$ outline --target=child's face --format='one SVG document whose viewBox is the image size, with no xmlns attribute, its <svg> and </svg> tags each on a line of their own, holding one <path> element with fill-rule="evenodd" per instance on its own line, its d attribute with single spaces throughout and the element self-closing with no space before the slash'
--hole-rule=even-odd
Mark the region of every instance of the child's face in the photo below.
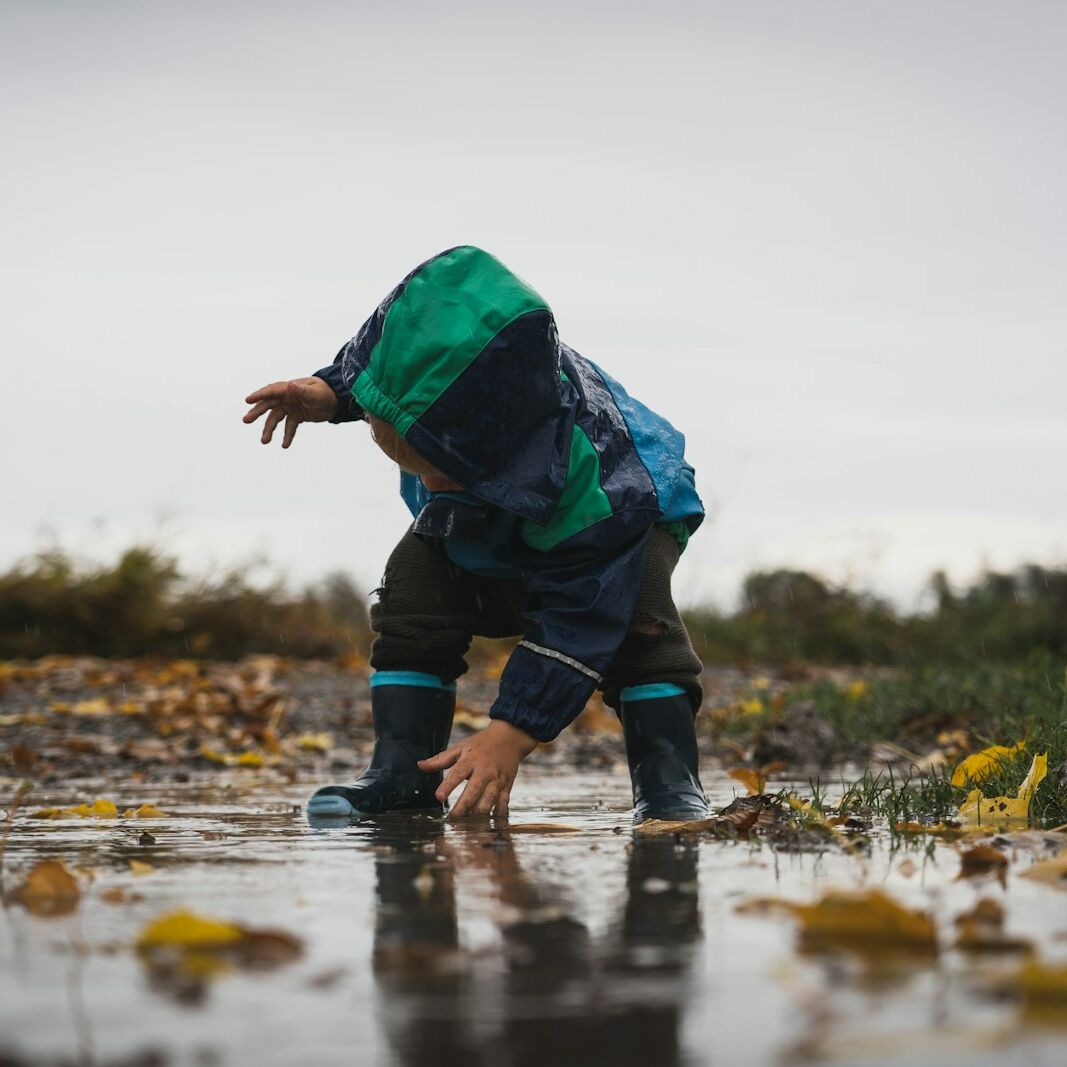
<svg viewBox="0 0 1067 1067">
<path fill-rule="evenodd" d="M 368 415 L 367 420 L 370 426 L 373 439 L 380 449 L 403 470 L 420 478 L 426 489 L 431 492 L 456 491 L 462 490 L 462 486 L 448 478 L 427 462 L 412 449 L 389 424 L 373 416 Z"/>
</svg>

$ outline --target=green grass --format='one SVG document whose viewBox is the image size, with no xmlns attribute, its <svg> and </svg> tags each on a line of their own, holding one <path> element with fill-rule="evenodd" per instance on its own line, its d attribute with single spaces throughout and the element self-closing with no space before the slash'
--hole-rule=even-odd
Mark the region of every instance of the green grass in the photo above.
<svg viewBox="0 0 1067 1067">
<path fill-rule="evenodd" d="M 1049 828 L 1067 823 L 1067 680 L 1063 660 L 1039 656 L 1026 666 L 1008 666 L 980 663 L 967 668 L 923 668 L 870 679 L 862 693 L 825 682 L 795 688 L 781 703 L 785 709 L 795 700 L 813 700 L 820 715 L 858 755 L 878 741 L 889 742 L 920 757 L 939 748 L 956 731 L 965 735 L 969 743 L 961 756 L 926 772 L 868 769 L 856 780 L 840 782 L 844 790 L 838 812 L 881 817 L 892 827 L 910 821 L 934 823 L 953 819 L 971 787 L 959 788 L 950 783 L 954 766 L 962 756 L 992 745 L 1011 745 L 1024 740 L 1026 748 L 1003 762 L 979 787 L 986 796 L 1014 795 L 1036 754 L 1047 753 L 1049 773 L 1037 790 L 1029 812 L 1034 826 Z M 783 712 L 768 711 L 764 723 Z"/>
</svg>

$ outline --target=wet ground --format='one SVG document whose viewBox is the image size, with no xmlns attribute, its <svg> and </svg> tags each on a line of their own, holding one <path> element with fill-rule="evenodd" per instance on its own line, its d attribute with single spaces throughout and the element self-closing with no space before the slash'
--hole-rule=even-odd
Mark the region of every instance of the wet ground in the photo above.
<svg viewBox="0 0 1067 1067">
<path fill-rule="evenodd" d="M 1020 874 L 1055 847 L 1043 834 L 1021 834 L 998 842 L 1008 868 L 959 879 L 961 845 L 924 838 L 898 849 L 877 827 L 866 845 L 829 842 L 810 852 L 779 851 L 765 841 L 725 841 L 706 836 L 636 836 L 629 823 L 628 779 L 616 770 L 530 767 L 514 790 L 511 830 L 404 817 L 325 831 L 308 826 L 301 808 L 311 786 L 287 782 L 272 770 L 223 770 L 212 779 L 109 787 L 120 810 L 151 802 L 168 817 L 47 819 L 35 812 L 97 796 L 89 782 L 36 789 L 12 820 L 3 869 L 7 902 L 0 919 L 0 1064 L 376 1064 L 631 1065 L 835 1063 L 1059 1065 L 1067 1054 L 1067 1001 L 1020 994 L 1021 942 L 1048 964 L 1067 961 L 1067 892 Z M 795 918 L 743 908 L 746 901 L 769 896 L 810 903 L 831 890 L 874 889 L 933 918 L 936 939 L 924 947 L 884 938 L 877 950 L 864 938 L 815 945 L 799 936 Z M 50 916 L 17 900 L 18 888 L 38 861 L 59 858 L 75 873 L 80 896 Z M 177 909 L 240 926 L 243 940 L 190 948 L 185 927 L 163 948 L 144 933 L 156 919 Z M 1004 950 L 975 955 L 954 949 L 955 919 L 983 898 L 1005 908 Z M 738 783 L 709 772 L 704 781 L 717 808 L 734 798 Z"/>
</svg>

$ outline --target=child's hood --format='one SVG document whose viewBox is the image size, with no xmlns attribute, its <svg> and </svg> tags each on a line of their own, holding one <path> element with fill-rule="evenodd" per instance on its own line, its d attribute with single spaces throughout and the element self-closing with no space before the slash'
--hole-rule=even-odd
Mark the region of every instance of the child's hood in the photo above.
<svg viewBox="0 0 1067 1067">
<path fill-rule="evenodd" d="M 541 524 L 549 521 L 566 481 L 575 410 L 573 390 L 561 395 L 560 348 L 552 312 L 540 295 L 491 255 L 472 246 L 451 249 L 421 264 L 391 292 L 344 350 L 343 378 L 361 409 L 391 424 L 421 456 L 480 500 Z"/>
</svg>

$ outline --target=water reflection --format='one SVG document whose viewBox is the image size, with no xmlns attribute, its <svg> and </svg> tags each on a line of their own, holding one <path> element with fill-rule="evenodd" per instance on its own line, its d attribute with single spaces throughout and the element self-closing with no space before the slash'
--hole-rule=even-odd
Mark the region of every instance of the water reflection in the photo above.
<svg viewBox="0 0 1067 1067">
<path fill-rule="evenodd" d="M 680 1033 L 692 961 L 700 936 L 696 845 L 658 839 L 635 840 L 628 851 L 624 890 L 615 917 L 599 935 L 583 922 L 568 887 L 522 865 L 510 836 L 448 832 L 439 824 L 423 824 L 410 833 L 387 827 L 374 833 L 376 899 L 373 968 L 379 994 L 379 1021 L 396 1061 L 405 1064 L 510 1064 L 523 1067 L 548 1063 L 684 1064 Z M 475 867 L 493 904 L 498 941 L 488 951 L 464 950 L 456 906 L 457 870 L 468 876 Z"/>
</svg>

